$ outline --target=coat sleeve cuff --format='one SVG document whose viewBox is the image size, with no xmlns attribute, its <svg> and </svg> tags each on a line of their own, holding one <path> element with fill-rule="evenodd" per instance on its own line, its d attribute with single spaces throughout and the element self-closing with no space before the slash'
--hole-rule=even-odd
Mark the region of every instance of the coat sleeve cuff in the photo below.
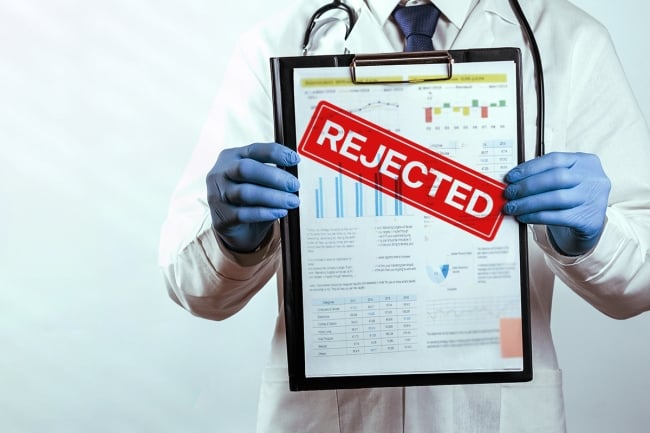
<svg viewBox="0 0 650 433">
<path fill-rule="evenodd" d="M 622 237 L 616 228 L 606 220 L 604 228 L 598 243 L 592 249 L 581 255 L 577 256 L 570 256 L 564 255 L 555 248 L 545 225 L 535 225 L 531 226 L 534 240 L 545 253 L 546 260 L 550 267 L 571 278 L 571 280 L 587 282 L 596 279 L 605 271 L 610 268 L 611 263 L 617 255 L 621 247 L 621 241 Z"/>
<path fill-rule="evenodd" d="M 211 227 L 212 235 L 216 241 L 215 246 L 221 254 L 216 254 L 212 257 L 223 257 L 223 259 L 246 268 L 255 267 L 274 255 L 276 251 L 280 246 L 280 232 L 278 222 L 274 222 L 271 231 L 256 250 L 249 253 L 240 253 L 229 249 L 217 234 L 213 227 Z"/>
</svg>

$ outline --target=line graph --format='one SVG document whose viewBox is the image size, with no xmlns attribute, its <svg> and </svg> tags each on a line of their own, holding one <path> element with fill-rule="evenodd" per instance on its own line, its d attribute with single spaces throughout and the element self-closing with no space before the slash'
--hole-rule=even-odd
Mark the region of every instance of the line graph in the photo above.
<svg viewBox="0 0 650 433">
<path fill-rule="evenodd" d="M 400 108 L 399 104 L 395 103 L 378 100 L 376 101 L 370 102 L 360 107 L 350 109 L 349 111 L 352 113 L 358 114 L 360 115 L 366 112 L 373 111 L 392 111 L 397 112 Z"/>
<path fill-rule="evenodd" d="M 500 319 L 504 317 L 518 317 L 521 313 L 520 298 L 511 296 L 503 297 L 480 297 L 456 299 L 441 299 L 426 301 L 426 325 L 432 329 L 466 328 L 477 329 L 482 329 L 493 326 L 495 330 L 498 329 Z"/>
</svg>

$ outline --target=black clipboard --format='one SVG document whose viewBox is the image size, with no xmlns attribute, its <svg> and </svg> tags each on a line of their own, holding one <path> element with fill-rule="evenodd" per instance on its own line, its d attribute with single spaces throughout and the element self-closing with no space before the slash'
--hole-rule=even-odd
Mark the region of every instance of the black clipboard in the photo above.
<svg viewBox="0 0 650 433">
<path fill-rule="evenodd" d="M 434 282 L 439 282 L 440 299 L 433 302 L 411 294 L 398 283 L 388 282 L 394 291 L 374 296 L 363 290 L 343 296 L 324 294 L 316 303 L 322 302 L 324 314 L 318 314 L 312 298 L 307 306 L 302 284 L 310 271 L 304 269 L 304 246 L 309 241 L 301 238 L 301 228 L 315 220 L 304 220 L 307 203 L 317 199 L 303 184 L 301 188 L 301 208 L 291 211 L 281 222 L 284 287 L 284 309 L 286 328 L 289 382 L 291 391 L 324 389 L 486 383 L 524 382 L 532 379 L 532 362 L 526 227 L 516 223 L 517 250 L 509 253 L 516 255 L 516 269 L 493 271 L 515 273 L 516 295 L 506 307 L 488 297 L 475 296 L 455 303 L 445 299 L 444 284 L 456 265 L 443 265 L 431 273 Z M 521 68 L 520 51 L 516 48 L 494 48 L 422 53 L 397 53 L 360 56 L 352 54 L 325 56 L 271 58 L 275 130 L 275 140 L 295 150 L 301 140 L 302 126 L 297 129 L 296 120 L 306 113 L 296 111 L 296 77 L 298 72 L 328 68 L 344 71 L 352 86 L 347 90 L 375 89 L 379 86 L 391 86 L 389 90 L 399 91 L 396 86 L 426 86 L 450 83 L 456 78 L 455 72 L 465 63 L 507 62 L 513 65 L 514 81 L 510 83 L 516 105 L 514 124 L 516 131 L 516 143 L 510 143 L 516 154 L 511 165 L 524 161 Z M 498 343 L 503 357 L 505 334 L 511 339 L 514 331 L 517 346 L 514 363 L 505 367 L 424 369 L 420 366 L 412 369 L 380 368 L 375 372 L 362 366 L 383 364 L 381 350 L 389 350 L 386 358 L 398 363 L 409 358 L 416 345 L 424 350 L 431 359 L 436 359 L 438 350 L 454 351 L 451 357 L 462 355 L 462 344 L 491 347 Z M 452 102 L 423 107 L 424 122 L 433 123 L 433 115 L 477 116 L 488 118 L 488 110 L 495 112 L 513 102 L 495 101 L 485 106 L 483 101 L 474 100 L 458 107 Z M 445 323 L 452 328 L 470 313 L 481 315 L 482 320 L 493 314 L 501 322 L 473 331 L 457 331 L 462 337 L 454 337 L 455 331 L 449 331 L 447 337 L 436 337 L 437 323 Z M 378 329 L 376 319 L 388 320 L 401 306 L 405 314 L 398 318 L 411 320 L 415 316 L 418 327 L 429 329 L 428 333 L 419 328 L 416 340 L 401 336 L 413 330 L 392 327 L 389 331 Z M 406 76 L 365 74 L 376 66 L 404 66 L 421 68 L 437 64 L 436 73 Z M 513 328 L 498 317 L 507 308 L 518 310 L 520 315 Z M 328 100 L 331 93 L 325 92 L 309 94 L 315 103 Z M 360 307 L 369 308 L 364 314 L 383 314 L 376 317 L 358 317 Z M 324 362 L 323 373 L 309 365 L 315 360 Z M 483 278 L 495 278 L 489 267 L 482 266 Z M 298 168 L 292 166 L 289 171 L 302 179 Z M 345 283 L 354 283 L 354 276 L 346 274 Z M 343 343 L 334 336 L 334 329 L 338 329 L 337 335 L 344 334 Z M 403 211 L 395 200 L 395 217 Z M 322 268 L 331 274 L 336 272 L 337 266 Z M 369 221 L 377 221 L 379 211 Z M 380 192 L 374 200 L 383 200 Z M 397 350 L 395 360 L 390 350 Z"/>
</svg>

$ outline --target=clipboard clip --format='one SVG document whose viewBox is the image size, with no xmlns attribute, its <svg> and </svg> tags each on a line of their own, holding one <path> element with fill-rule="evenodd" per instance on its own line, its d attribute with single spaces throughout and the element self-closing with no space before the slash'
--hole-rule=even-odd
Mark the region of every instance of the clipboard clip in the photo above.
<svg viewBox="0 0 650 433">
<path fill-rule="evenodd" d="M 402 83 L 415 83 L 450 80 L 453 74 L 453 67 L 454 59 L 448 51 L 424 51 L 422 52 L 405 52 L 395 53 L 355 55 L 350 64 L 351 79 L 354 84 L 379 84 Z M 446 68 L 440 73 L 433 74 L 425 73 L 421 73 L 406 76 L 401 73 L 393 75 L 385 75 L 380 76 L 372 74 L 364 76 L 360 73 L 360 69 L 368 67 L 379 66 L 416 66 L 421 65 L 425 67 L 428 65 L 437 65 L 440 64 L 446 64 Z"/>
</svg>

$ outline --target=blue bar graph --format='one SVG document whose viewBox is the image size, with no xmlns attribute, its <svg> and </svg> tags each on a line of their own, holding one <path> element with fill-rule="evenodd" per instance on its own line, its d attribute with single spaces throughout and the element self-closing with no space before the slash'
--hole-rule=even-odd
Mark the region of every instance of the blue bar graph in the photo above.
<svg viewBox="0 0 650 433">
<path fill-rule="evenodd" d="M 342 175 L 338 175 L 335 179 L 335 187 L 336 209 L 336 218 L 340 218 L 344 217 L 343 206 L 343 192 Z"/>
<path fill-rule="evenodd" d="M 395 216 L 402 216 L 403 214 L 403 202 L 397 199 L 395 199 L 395 201 L 394 205 L 395 209 L 394 212 Z"/>
<path fill-rule="evenodd" d="M 315 191 L 315 212 L 316 218 L 324 218 L 324 214 L 323 193 L 323 179 L 319 178 L 318 182 L 318 186 Z"/>
<path fill-rule="evenodd" d="M 400 199 L 388 198 L 385 194 L 378 190 L 367 186 L 358 181 L 350 180 L 339 173 L 330 179 L 329 187 L 323 177 L 318 177 L 317 185 L 314 191 L 315 217 L 319 219 L 330 218 L 363 217 L 404 216 L 404 204 Z"/>
<path fill-rule="evenodd" d="M 356 183 L 355 184 L 355 205 L 356 211 L 355 213 L 356 217 L 362 217 L 364 216 L 363 209 L 363 191 L 362 184 L 358 182 Z"/>
<path fill-rule="evenodd" d="M 379 190 L 375 190 L 375 215 L 378 216 L 383 216 L 383 195 Z"/>
</svg>

